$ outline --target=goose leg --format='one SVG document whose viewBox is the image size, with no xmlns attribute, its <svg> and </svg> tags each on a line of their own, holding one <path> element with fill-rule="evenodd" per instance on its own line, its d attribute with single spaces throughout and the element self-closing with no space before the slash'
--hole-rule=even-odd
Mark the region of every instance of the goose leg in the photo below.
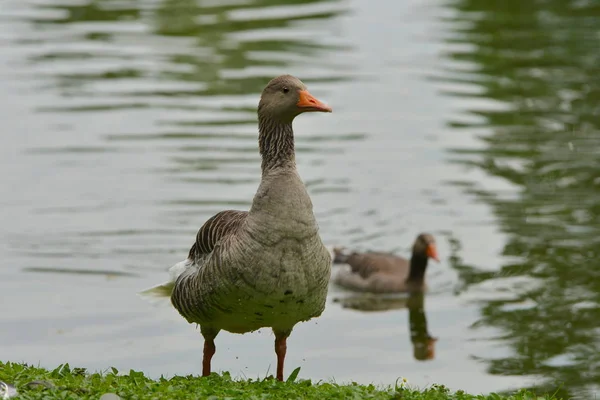
<svg viewBox="0 0 600 400">
<path fill-rule="evenodd" d="M 291 330 L 274 330 L 275 338 L 275 350 L 277 357 L 277 370 L 276 377 L 278 381 L 283 381 L 283 377 L 284 363 L 286 354 L 287 346 L 287 337 L 291 334 Z"/>
<path fill-rule="evenodd" d="M 202 370 L 202 376 L 209 376 L 211 373 L 211 360 L 216 351 L 214 340 L 220 330 L 213 330 L 215 329 L 205 328 L 201 327 L 201 332 L 204 338 L 204 342 Z"/>
</svg>

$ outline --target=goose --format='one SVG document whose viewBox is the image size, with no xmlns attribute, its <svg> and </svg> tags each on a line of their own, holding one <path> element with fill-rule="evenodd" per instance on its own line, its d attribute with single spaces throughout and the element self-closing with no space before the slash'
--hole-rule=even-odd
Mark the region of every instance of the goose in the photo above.
<svg viewBox="0 0 600 400">
<path fill-rule="evenodd" d="M 434 237 L 426 233 L 422 233 L 417 236 L 412 248 L 412 255 L 410 261 L 402 257 L 390 253 L 372 252 L 344 254 L 343 250 L 339 248 L 333 248 L 334 257 L 333 264 L 348 264 L 349 268 L 341 269 L 335 274 L 333 282 L 342 287 L 359 292 L 384 293 L 392 293 L 422 291 L 426 289 L 425 274 L 429 258 L 439 261 Z"/>
<path fill-rule="evenodd" d="M 296 169 L 292 121 L 299 115 L 306 112 L 332 112 L 331 108 L 311 95 L 302 81 L 292 75 L 282 75 L 271 80 L 263 90 L 258 106 L 258 147 L 262 160 L 261 165 L 262 177 L 249 211 L 227 210 L 219 212 L 207 220 L 199 230 L 186 260 L 176 264 L 169 269 L 170 281 L 139 293 L 144 296 L 170 297 L 172 305 L 187 322 L 198 324 L 204 339 L 202 377 L 211 374 L 211 360 L 216 351 L 215 338 L 221 330 L 239 334 L 255 331 L 261 328 L 271 328 L 275 337 L 275 351 L 277 358 L 276 378 L 282 382 L 288 338 L 296 324 L 320 316 L 324 311 L 331 271 L 332 254 L 324 245 L 319 234 L 311 199 Z"/>
</svg>

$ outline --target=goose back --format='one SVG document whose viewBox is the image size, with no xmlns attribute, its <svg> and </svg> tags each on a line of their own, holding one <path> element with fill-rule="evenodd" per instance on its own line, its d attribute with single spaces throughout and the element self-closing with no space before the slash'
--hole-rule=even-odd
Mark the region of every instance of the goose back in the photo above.
<svg viewBox="0 0 600 400">
<path fill-rule="evenodd" d="M 354 253 L 348 256 L 345 261 L 351 268 L 353 273 L 359 274 L 362 278 L 367 278 L 377 273 L 396 276 L 405 280 L 408 276 L 410 268 L 409 261 L 401 257 L 390 254 L 374 252 L 370 252 L 366 253 Z"/>
</svg>

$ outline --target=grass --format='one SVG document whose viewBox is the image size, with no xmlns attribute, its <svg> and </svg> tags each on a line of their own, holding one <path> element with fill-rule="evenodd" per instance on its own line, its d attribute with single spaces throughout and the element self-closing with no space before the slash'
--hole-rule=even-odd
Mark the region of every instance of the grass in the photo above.
<svg viewBox="0 0 600 400">
<path fill-rule="evenodd" d="M 0 380 L 15 386 L 19 392 L 17 399 L 97 399 L 105 393 L 114 393 L 125 399 L 248 399 L 383 399 L 418 400 L 559 400 L 551 396 L 539 396 L 529 392 L 523 391 L 510 395 L 491 394 L 487 395 L 472 395 L 459 391 L 453 393 L 443 386 L 436 385 L 422 390 L 408 388 L 402 380 L 394 386 L 382 387 L 352 383 L 345 385 L 321 382 L 313 383 L 309 380 L 295 381 L 300 368 L 295 369 L 286 382 L 278 382 L 271 377 L 257 380 L 233 380 L 227 372 L 221 375 L 213 374 L 209 377 L 185 376 L 154 380 L 147 377 L 141 372 L 131 371 L 121 374 L 114 368 L 105 373 L 89 373 L 83 368 L 70 368 L 68 364 L 61 365 L 52 371 L 23 364 L 0 362 Z"/>
</svg>

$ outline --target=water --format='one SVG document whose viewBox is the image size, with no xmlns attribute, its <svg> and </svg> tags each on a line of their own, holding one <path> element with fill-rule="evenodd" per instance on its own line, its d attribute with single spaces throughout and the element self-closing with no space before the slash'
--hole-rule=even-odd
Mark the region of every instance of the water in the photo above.
<svg viewBox="0 0 600 400">
<path fill-rule="evenodd" d="M 197 229 L 212 214 L 226 208 L 248 209 L 259 180 L 255 111 L 259 93 L 269 78 L 285 72 L 300 76 L 314 95 L 333 106 L 334 114 L 300 116 L 295 123 L 298 167 L 311 195 L 325 243 L 406 253 L 419 231 L 436 235 L 442 263 L 432 265 L 427 274 L 432 291 L 423 299 L 383 299 L 350 303 L 361 310 L 343 307 L 343 292 L 334 287 L 323 317 L 297 326 L 289 341 L 287 370 L 300 366 L 303 379 L 392 383 L 401 375 L 417 386 L 439 383 L 477 393 L 529 387 L 587 399 L 600 386 L 599 325 L 600 164 L 598 51 L 600 9 L 593 2 L 560 0 L 538 3 L 473 1 L 289 1 L 285 7 L 267 0 L 214 1 L 48 0 L 33 2 L 3 0 L 0 10 L 0 99 L 3 127 L 0 142 L 0 207 L 1 303 L 0 358 L 52 367 L 64 362 L 94 370 L 136 368 L 153 376 L 200 373 L 201 335 L 167 306 L 156 308 L 140 300 L 135 292 L 166 280 L 166 268 L 185 257 Z M 219 334 L 213 368 L 244 377 L 263 377 L 274 370 L 273 335 L 264 330 L 248 335 Z M 421 360 L 428 337 L 437 337 L 430 360 Z"/>
</svg>

